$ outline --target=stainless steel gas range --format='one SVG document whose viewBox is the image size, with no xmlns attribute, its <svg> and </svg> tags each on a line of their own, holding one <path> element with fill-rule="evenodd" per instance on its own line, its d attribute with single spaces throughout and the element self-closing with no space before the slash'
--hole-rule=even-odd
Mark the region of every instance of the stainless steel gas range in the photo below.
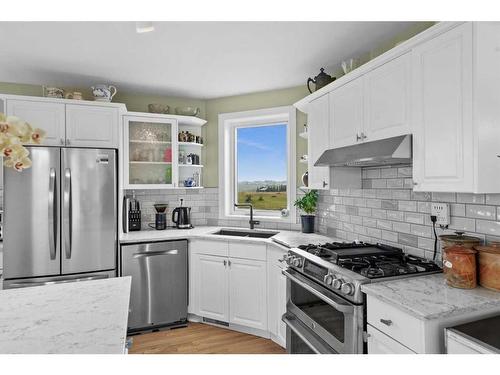
<svg viewBox="0 0 500 375">
<path fill-rule="evenodd" d="M 366 353 L 365 335 L 366 329 L 366 299 L 360 288 L 363 284 L 385 280 L 441 272 L 440 268 L 432 262 L 423 258 L 404 254 L 401 249 L 381 244 L 353 243 L 342 243 L 334 242 L 320 245 L 305 245 L 290 249 L 284 258 L 288 266 L 283 272 L 287 279 L 287 311 L 282 318 L 287 326 L 287 352 L 294 354 L 316 353 L 331 354 L 347 354 Z"/>
</svg>

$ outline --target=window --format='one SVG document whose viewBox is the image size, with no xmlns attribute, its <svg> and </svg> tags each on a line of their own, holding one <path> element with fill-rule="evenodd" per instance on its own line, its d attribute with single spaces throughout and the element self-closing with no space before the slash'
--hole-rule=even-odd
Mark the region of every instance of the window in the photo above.
<svg viewBox="0 0 500 375">
<path fill-rule="evenodd" d="M 270 109 L 233 113 L 219 114 L 219 164 L 220 212 L 221 218 L 240 219 L 248 214 L 248 208 L 235 206 L 235 204 L 252 204 L 256 216 L 263 220 L 267 219 L 290 222 L 295 220 L 295 211 L 291 206 L 295 198 L 295 109 L 291 107 L 279 107 Z"/>
</svg>

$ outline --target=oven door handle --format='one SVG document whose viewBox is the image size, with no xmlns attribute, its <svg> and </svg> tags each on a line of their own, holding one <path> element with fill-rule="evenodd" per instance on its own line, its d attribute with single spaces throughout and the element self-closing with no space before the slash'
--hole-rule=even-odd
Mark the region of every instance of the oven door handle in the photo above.
<svg viewBox="0 0 500 375">
<path fill-rule="evenodd" d="M 331 293 L 327 295 L 316 287 L 310 285 L 304 277 L 298 275 L 294 275 L 287 270 L 283 270 L 282 272 L 287 278 L 296 283 L 319 298 L 326 302 L 337 310 L 345 314 L 354 314 L 354 306 L 347 303 L 338 297 L 337 297 Z"/>
</svg>

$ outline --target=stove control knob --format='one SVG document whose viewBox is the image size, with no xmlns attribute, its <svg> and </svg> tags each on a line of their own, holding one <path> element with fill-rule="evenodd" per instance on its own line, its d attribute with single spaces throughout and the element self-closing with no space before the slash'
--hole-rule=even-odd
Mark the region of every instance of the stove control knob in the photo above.
<svg viewBox="0 0 500 375">
<path fill-rule="evenodd" d="M 329 274 L 325 276 L 323 281 L 324 281 L 325 284 L 330 286 L 332 285 L 334 280 L 334 276 L 330 274 Z"/>
<path fill-rule="evenodd" d="M 294 260 L 297 257 L 293 256 L 287 256 L 286 261 L 288 265 L 292 265 Z"/>
<path fill-rule="evenodd" d="M 341 292 L 347 295 L 353 295 L 354 293 L 354 286 L 353 284 L 348 282 L 349 283 L 344 283 L 341 287 Z"/>
<path fill-rule="evenodd" d="M 334 280 L 333 281 L 333 288 L 338 289 L 336 290 L 340 290 L 344 282 L 344 280 L 342 279 L 336 279 Z"/>
<path fill-rule="evenodd" d="M 293 265 L 296 267 L 301 267 L 302 265 L 302 259 L 299 257 L 295 257 L 293 261 Z"/>
</svg>

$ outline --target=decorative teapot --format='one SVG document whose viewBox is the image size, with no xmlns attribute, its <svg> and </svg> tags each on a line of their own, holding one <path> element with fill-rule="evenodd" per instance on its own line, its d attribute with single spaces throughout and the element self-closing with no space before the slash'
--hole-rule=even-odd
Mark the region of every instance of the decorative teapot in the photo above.
<svg viewBox="0 0 500 375">
<path fill-rule="evenodd" d="M 99 101 L 101 101 L 110 102 L 115 95 L 117 91 L 116 87 L 112 86 L 113 85 L 107 86 L 103 84 L 99 84 L 91 87 L 92 93 L 94 97 L 94 100 Z"/>
<path fill-rule="evenodd" d="M 336 77 L 332 77 L 324 72 L 324 68 L 320 68 L 320 73 L 313 79 L 308 77 L 307 84 L 308 89 L 312 94 L 313 92 L 310 87 L 310 82 L 314 83 L 315 85 L 315 91 L 318 90 L 323 87 L 332 82 L 336 79 Z"/>
</svg>

